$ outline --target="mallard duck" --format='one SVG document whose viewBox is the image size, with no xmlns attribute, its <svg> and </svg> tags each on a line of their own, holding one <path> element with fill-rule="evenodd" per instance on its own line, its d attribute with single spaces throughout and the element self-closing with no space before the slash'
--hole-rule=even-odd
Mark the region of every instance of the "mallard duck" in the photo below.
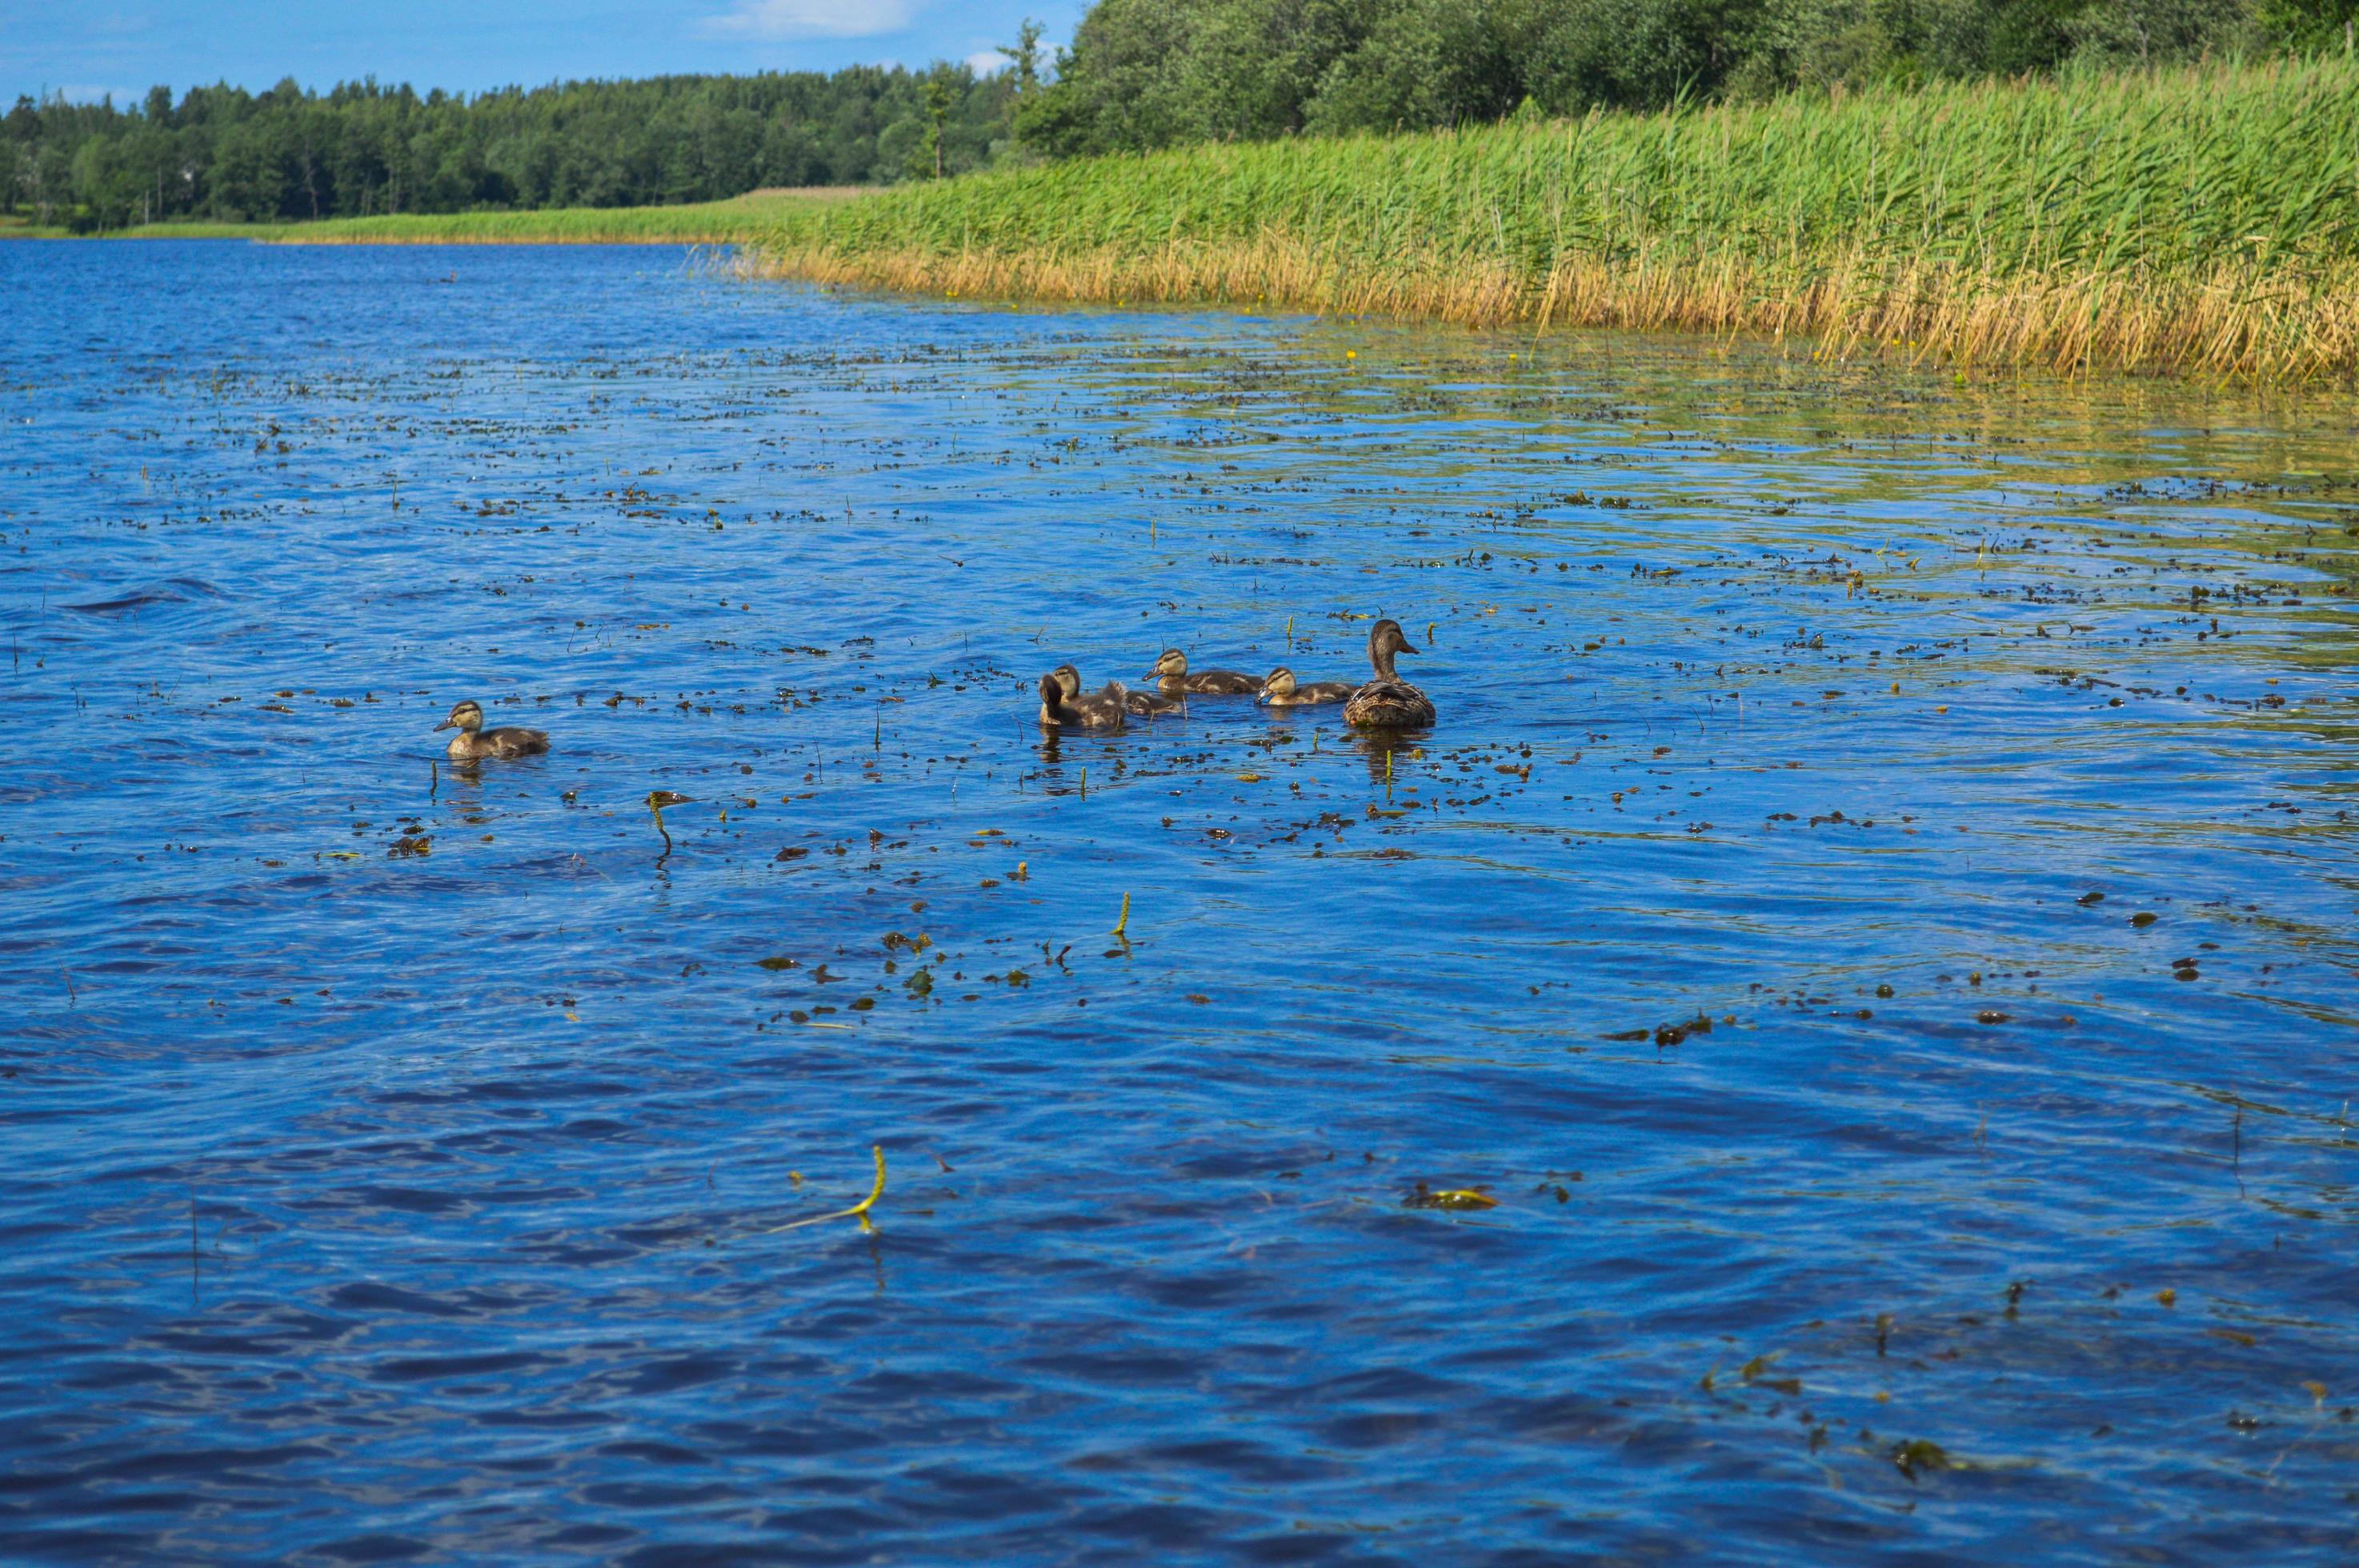
<svg viewBox="0 0 2359 1568">
<path fill-rule="evenodd" d="M 1352 683 L 1343 681 L 1299 682 L 1290 669 L 1280 665 L 1265 677 L 1258 700 L 1267 706 L 1308 706 L 1344 701 L 1353 696 L 1355 688 Z"/>
<path fill-rule="evenodd" d="M 1375 677 L 1351 694 L 1344 709 L 1344 720 L 1353 727 L 1374 729 L 1420 729 L 1431 726 L 1437 719 L 1433 704 L 1419 688 L 1397 678 L 1394 662 L 1396 654 L 1419 652 L 1407 639 L 1397 622 L 1384 618 L 1372 630 L 1367 648 Z"/>
<path fill-rule="evenodd" d="M 1038 688 L 1041 700 L 1039 721 L 1044 728 L 1103 730 L 1120 730 L 1125 724 L 1126 693 L 1119 683 L 1111 683 L 1098 693 L 1070 697 L 1056 672 L 1041 676 Z"/>
<path fill-rule="evenodd" d="M 454 761 L 468 762 L 489 758 L 514 758 L 544 753 L 549 750 L 549 737 L 542 730 L 520 727 L 506 727 L 484 730 L 484 711 L 473 698 L 457 702 L 444 720 L 434 728 L 439 730 L 454 728 L 462 731 L 448 743 L 447 755 Z"/>
<path fill-rule="evenodd" d="M 1125 712 L 1132 717 L 1152 718 L 1180 713 L 1184 707 L 1183 697 L 1177 694 L 1166 695 L 1129 689 L 1119 683 L 1110 683 L 1099 695 L 1121 691 Z M 1081 697 L 1082 681 L 1076 666 L 1069 663 L 1060 665 L 1053 673 L 1069 702 Z"/>
<path fill-rule="evenodd" d="M 1176 648 L 1165 650 L 1148 674 L 1148 678 L 1158 680 L 1159 691 L 1168 697 L 1185 693 L 1210 695 L 1253 695 L 1259 691 L 1261 683 L 1243 673 L 1224 670 L 1190 672 L 1186 654 Z"/>
</svg>

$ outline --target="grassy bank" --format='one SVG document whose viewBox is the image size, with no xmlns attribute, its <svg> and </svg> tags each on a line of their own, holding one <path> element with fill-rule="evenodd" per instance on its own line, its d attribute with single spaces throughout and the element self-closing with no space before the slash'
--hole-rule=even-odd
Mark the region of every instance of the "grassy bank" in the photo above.
<svg viewBox="0 0 2359 1568">
<path fill-rule="evenodd" d="M 1970 362 L 2182 371 L 2270 380 L 2347 379 L 2359 372 L 2359 65 L 2332 59 L 2024 83 L 1949 85 L 1408 136 L 1291 140 L 1087 160 L 896 189 L 856 202 L 784 213 L 748 264 L 766 274 L 896 288 L 1068 300 L 1221 301 L 1421 316 L 1470 323 L 1675 328 L 1802 335 L 1839 349 L 1896 346 Z"/>
<path fill-rule="evenodd" d="M 537 211 L 397 215 L 288 223 L 174 223 L 142 225 L 107 238 L 236 238 L 279 243 L 335 244 L 461 243 L 730 243 L 771 232 L 783 219 L 860 194 L 860 188 L 758 190 L 732 200 L 704 203 L 617 209 L 555 209 Z M 0 236 L 61 237 L 64 231 L 38 229 L 18 219 L 12 227 L 0 219 Z"/>
<path fill-rule="evenodd" d="M 727 200 L 683 205 L 614 209 L 553 209 L 541 211 L 362 218 L 280 226 L 270 237 L 289 243 L 737 243 L 771 232 L 781 221 L 822 209 L 860 193 L 856 187 L 812 189 L 758 191 Z"/>
</svg>

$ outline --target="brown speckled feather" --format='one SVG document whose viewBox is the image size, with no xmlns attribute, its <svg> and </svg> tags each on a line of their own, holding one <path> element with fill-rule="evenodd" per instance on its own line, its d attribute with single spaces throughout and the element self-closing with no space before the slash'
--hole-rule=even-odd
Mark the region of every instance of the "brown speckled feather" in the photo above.
<svg viewBox="0 0 2359 1568">
<path fill-rule="evenodd" d="M 1433 704 L 1417 687 L 1398 679 L 1375 679 L 1354 690 L 1344 706 L 1345 722 L 1358 728 L 1390 729 L 1419 729 L 1431 727 L 1437 719 Z"/>
<path fill-rule="evenodd" d="M 1069 697 L 1057 674 L 1043 675 L 1038 687 L 1041 700 L 1039 721 L 1044 728 L 1058 729 L 1119 730 L 1124 727 L 1126 694 L 1119 683 L 1111 683 L 1098 693 Z"/>
<path fill-rule="evenodd" d="M 544 731 L 522 727 L 504 727 L 480 731 L 472 736 L 454 737 L 451 754 L 458 755 L 457 748 L 463 741 L 473 741 L 469 751 L 475 757 L 512 758 L 546 753 L 549 749 L 549 739 Z"/>
<path fill-rule="evenodd" d="M 1345 722 L 1358 728 L 1391 730 L 1424 729 L 1434 725 L 1437 716 L 1433 703 L 1419 689 L 1397 676 L 1394 656 L 1399 653 L 1418 653 L 1396 621 L 1386 619 L 1379 621 L 1371 632 L 1368 649 L 1375 677 L 1353 693 L 1344 707 Z"/>
<path fill-rule="evenodd" d="M 1158 680 L 1159 688 L 1168 696 L 1178 690 L 1199 695 L 1254 695 L 1261 689 L 1261 681 L 1239 672 L 1227 670 L 1190 671 L 1185 653 L 1176 648 L 1165 650 L 1147 677 Z"/>
<path fill-rule="evenodd" d="M 489 759 L 508 759 L 546 753 L 549 749 L 549 740 L 545 732 L 528 728 L 510 727 L 484 730 L 481 705 L 472 699 L 462 699 L 435 729 L 459 729 L 446 749 L 446 753 L 453 762 L 465 762 Z"/>
<path fill-rule="evenodd" d="M 1274 707 L 1314 706 L 1346 701 L 1356 689 L 1353 683 L 1341 681 L 1299 682 L 1289 668 L 1279 666 L 1264 678 L 1259 699 L 1264 705 Z"/>
</svg>

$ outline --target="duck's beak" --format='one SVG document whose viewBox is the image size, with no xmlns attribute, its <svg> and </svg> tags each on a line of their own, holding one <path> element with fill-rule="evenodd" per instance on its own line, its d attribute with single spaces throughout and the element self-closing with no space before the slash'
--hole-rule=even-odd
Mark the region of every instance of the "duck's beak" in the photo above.
<svg viewBox="0 0 2359 1568">
<path fill-rule="evenodd" d="M 455 728 L 457 721 L 453 719 L 447 718 L 433 728 L 437 731 Z"/>
<path fill-rule="evenodd" d="M 1400 641 L 1397 647 L 1398 652 L 1417 654 L 1421 652 L 1417 646 L 1409 643 L 1403 637 Z"/>
</svg>

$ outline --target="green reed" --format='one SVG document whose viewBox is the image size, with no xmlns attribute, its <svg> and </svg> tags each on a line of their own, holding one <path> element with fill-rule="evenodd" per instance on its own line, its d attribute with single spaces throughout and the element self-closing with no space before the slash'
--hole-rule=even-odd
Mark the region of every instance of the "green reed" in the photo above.
<svg viewBox="0 0 2359 1568">
<path fill-rule="evenodd" d="M 1212 146 L 984 174 L 785 213 L 760 244 L 766 269 L 854 283 L 1071 298 L 1267 300 L 1324 308 L 1395 310 L 1473 321 L 1527 320 L 1814 332 L 1840 348 L 1898 339 L 1961 358 L 2194 368 L 2263 376 L 2351 375 L 2359 355 L 2359 65 L 2340 57 L 2022 82 L 1957 83 L 1485 127 L 1451 133 Z"/>
</svg>

